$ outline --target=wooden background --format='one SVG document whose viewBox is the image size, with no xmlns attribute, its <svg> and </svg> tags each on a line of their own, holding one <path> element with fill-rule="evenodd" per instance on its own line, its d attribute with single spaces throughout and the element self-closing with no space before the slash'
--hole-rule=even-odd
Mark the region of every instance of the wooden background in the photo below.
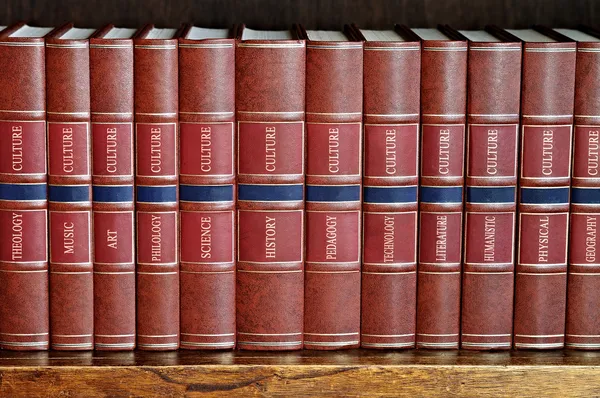
<svg viewBox="0 0 600 398">
<path fill-rule="evenodd" d="M 207 27 L 227 27 L 234 23 L 245 22 L 249 27 L 266 29 L 285 28 L 295 22 L 303 23 L 310 29 L 339 29 L 344 23 L 353 22 L 364 28 L 386 28 L 395 23 L 402 23 L 415 27 L 433 27 L 438 23 L 446 23 L 460 29 L 478 28 L 485 24 L 493 24 L 510 28 L 522 28 L 534 23 L 544 24 L 555 27 L 572 27 L 579 23 L 600 25 L 600 2 L 595 0 L 328 0 L 256 0 L 252 1 L 236 0 L 89 0 L 85 1 L 69 0 L 41 1 L 37 0 L 0 0 L 0 25 L 6 25 L 20 19 L 44 26 L 55 26 L 67 21 L 73 21 L 80 27 L 98 27 L 111 22 L 123 27 L 136 27 L 152 22 L 162 27 L 177 27 L 184 21 Z"/>
</svg>

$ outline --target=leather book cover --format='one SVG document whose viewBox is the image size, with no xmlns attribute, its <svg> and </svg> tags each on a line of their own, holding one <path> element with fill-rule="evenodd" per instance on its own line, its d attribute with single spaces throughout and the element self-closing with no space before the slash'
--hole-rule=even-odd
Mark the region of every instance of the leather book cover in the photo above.
<svg viewBox="0 0 600 398">
<path fill-rule="evenodd" d="M 419 250 L 417 270 L 417 319 L 416 348 L 455 349 L 459 347 L 462 249 L 466 103 L 467 41 L 444 27 L 438 29 L 411 29 L 422 39 L 421 86 L 421 145 L 419 207 Z"/>
<path fill-rule="evenodd" d="M 89 38 L 96 30 L 76 28 L 70 23 L 55 30 L 46 37 L 46 77 L 47 111 L 49 228 L 50 280 L 50 314 L 51 348 L 58 350 L 93 350 L 94 315 L 93 300 L 93 253 L 91 164 Z"/>
<path fill-rule="evenodd" d="M 305 147 L 304 132 L 306 45 L 296 29 L 281 31 L 259 31 L 240 26 L 237 33 L 235 56 L 236 64 L 237 164 L 237 251 L 237 277 L 236 294 L 237 320 L 237 347 L 241 349 L 268 350 L 290 350 L 303 348 L 304 272 L 304 205 Z"/>
<path fill-rule="evenodd" d="M 134 35 L 134 84 L 135 150 L 136 158 L 135 175 L 136 191 L 137 287 L 137 348 L 144 350 L 175 350 L 179 347 L 180 318 L 179 313 L 178 198 L 178 41 L 178 29 L 163 29 L 148 25 Z"/>
<path fill-rule="evenodd" d="M 572 349 L 593 350 L 600 349 L 600 277 L 600 257 L 597 253 L 597 234 L 600 217 L 600 175 L 599 171 L 600 101 L 597 94 L 600 89 L 600 31 L 582 26 L 578 30 L 564 29 L 555 30 L 577 42 L 575 84 L 573 154 L 570 220 L 569 259 L 568 272 L 565 346 Z"/>
<path fill-rule="evenodd" d="M 512 347 L 514 282 L 514 262 L 516 222 L 516 196 L 520 98 L 522 42 L 506 38 L 498 31 L 491 28 L 484 30 L 458 31 L 469 40 L 467 79 L 467 105 L 466 185 L 461 324 L 461 347 L 465 349 L 482 350 L 506 350 Z"/>
<path fill-rule="evenodd" d="M 234 165 L 235 141 L 235 44 L 232 29 L 209 29 L 187 26 L 179 39 L 179 112 L 180 134 L 180 254 L 181 268 L 180 273 L 181 349 L 229 349 L 235 347 L 235 169 Z"/>
<path fill-rule="evenodd" d="M 576 53 L 576 42 L 548 29 L 506 30 L 523 42 L 523 54 L 521 108 L 521 152 L 518 207 L 518 247 L 515 284 L 514 347 L 528 349 L 555 349 L 564 347 L 567 276 L 567 248 L 570 191 L 571 155 Z"/>
<path fill-rule="evenodd" d="M 135 346 L 135 264 L 133 115 L 134 108 L 133 75 L 134 64 L 133 55 L 133 37 L 135 29 L 119 28 L 109 25 L 90 37 L 90 74 L 92 157 L 92 209 L 94 245 L 94 344 L 96 350 L 132 350 Z"/>
<path fill-rule="evenodd" d="M 414 348 L 416 325 L 416 294 L 417 224 L 418 197 L 421 46 L 418 37 L 399 30 L 368 30 L 360 29 L 358 33 L 364 42 L 363 62 L 364 68 L 363 83 L 364 143 L 362 259 L 361 320 L 361 348 Z"/>
<path fill-rule="evenodd" d="M 346 26 L 343 31 L 302 31 L 307 43 L 306 94 L 307 150 L 306 192 L 306 221 L 307 225 L 305 287 L 304 348 L 326 350 L 358 347 L 360 342 L 361 236 L 362 130 L 363 95 L 363 42 L 357 38 L 350 26 Z"/>
<path fill-rule="evenodd" d="M 20 22 L 5 29 L 0 32 L 0 112 L 0 285 L 0 348 L 11 350 L 44 350 L 49 348 L 48 252 L 47 197 L 45 46 L 43 37 L 53 29 L 29 26 Z"/>
</svg>

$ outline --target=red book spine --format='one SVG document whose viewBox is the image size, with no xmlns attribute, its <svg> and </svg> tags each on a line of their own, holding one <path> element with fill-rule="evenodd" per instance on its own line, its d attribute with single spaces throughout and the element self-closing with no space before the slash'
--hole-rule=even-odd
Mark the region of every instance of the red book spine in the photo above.
<svg viewBox="0 0 600 398">
<path fill-rule="evenodd" d="M 599 172 L 600 126 L 600 99 L 596 94 L 600 89 L 600 42 L 579 42 L 576 58 L 575 99 L 574 153 L 572 174 L 569 263 L 567 301 L 566 348 L 593 350 L 600 348 L 600 277 L 600 255 L 598 255 L 596 239 L 600 222 L 600 176 Z"/>
<path fill-rule="evenodd" d="M 238 250 L 236 299 L 237 311 L 237 346 L 242 349 L 269 350 L 289 350 L 303 348 L 304 256 L 304 118 L 306 45 L 304 40 L 238 40 L 236 50 L 236 100 L 238 147 Z"/>
<path fill-rule="evenodd" d="M 178 216 L 178 64 L 177 39 L 152 39 L 146 37 L 154 28 L 148 25 L 134 39 L 134 69 L 136 181 L 137 293 L 137 347 L 143 350 L 173 350 L 179 348 L 179 328 L 180 324 L 179 309 Z"/>
<path fill-rule="evenodd" d="M 421 47 L 419 41 L 393 42 L 366 41 L 364 49 L 364 151 L 363 250 L 361 308 L 361 346 L 367 348 L 413 348 L 415 344 L 416 316 L 417 203 L 419 136 Z"/>
<path fill-rule="evenodd" d="M 111 27 L 107 27 L 90 40 L 91 121 L 92 129 L 92 162 L 94 250 L 94 343 L 97 350 L 132 350 L 135 346 L 135 268 L 134 215 L 133 92 L 133 39 L 104 39 Z"/>
<path fill-rule="evenodd" d="M 93 300 L 91 163 L 89 49 L 88 39 L 60 39 L 62 35 L 72 28 L 71 24 L 53 32 L 46 38 L 46 64 L 48 143 L 50 261 L 50 296 L 51 348 L 58 350 L 93 350 Z"/>
<path fill-rule="evenodd" d="M 455 349 L 459 347 L 462 227 L 463 223 L 463 202 L 467 56 L 467 43 L 463 41 L 449 41 L 427 40 L 422 43 L 421 96 L 421 155 L 419 245 L 417 300 L 417 330 L 416 343 L 418 348 Z"/>
<path fill-rule="evenodd" d="M 334 349 L 358 347 L 360 342 L 361 230 L 362 136 L 363 62 L 363 43 L 355 41 L 307 41 L 306 95 L 307 143 L 306 208 L 307 216 L 307 226 L 305 294 L 305 316 L 304 320 L 305 338 L 304 347 L 308 349 Z"/>
<path fill-rule="evenodd" d="M 518 254 L 515 284 L 514 344 L 515 348 L 540 349 L 562 348 L 564 344 L 567 271 L 567 246 L 572 129 L 573 113 L 576 46 L 575 42 L 527 43 L 523 47 L 523 56 L 521 121 L 522 125 L 519 206 Z"/>
<path fill-rule="evenodd" d="M 462 286 L 461 347 L 467 349 L 483 350 L 494 349 L 510 349 L 512 345 L 514 278 L 514 249 L 515 239 L 517 166 L 521 71 L 521 42 L 470 42 L 468 59 L 468 117 L 466 193 L 463 282 Z"/>
<path fill-rule="evenodd" d="M 233 39 L 216 39 L 194 40 L 179 38 L 179 107 L 181 152 L 180 157 L 181 287 L 181 348 L 194 349 L 214 349 L 233 348 L 235 344 L 235 184 L 234 157 L 235 65 L 235 44 Z"/>
<path fill-rule="evenodd" d="M 49 340 L 47 210 L 46 142 L 45 50 L 43 38 L 18 38 L 9 36 L 24 26 L 22 23 L 5 29 L 0 35 L 0 107 L 0 287 L 0 348 L 12 350 L 48 350 Z"/>
</svg>

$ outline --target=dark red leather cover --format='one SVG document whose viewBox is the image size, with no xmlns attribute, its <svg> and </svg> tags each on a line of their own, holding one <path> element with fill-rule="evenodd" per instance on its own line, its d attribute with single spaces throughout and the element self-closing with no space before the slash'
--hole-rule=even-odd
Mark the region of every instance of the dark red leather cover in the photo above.
<svg viewBox="0 0 600 398">
<path fill-rule="evenodd" d="M 466 94 L 467 59 L 467 42 L 458 40 L 423 40 L 422 45 L 421 93 L 421 157 L 419 251 L 417 297 L 417 330 L 416 343 L 418 348 L 452 349 L 459 347 L 462 236 Z"/>
<path fill-rule="evenodd" d="M 18 38 L 9 36 L 25 25 L 21 22 L 0 32 L 0 127 L 0 287 L 0 348 L 12 350 L 48 350 L 49 342 L 47 207 L 46 126 L 45 48 L 43 38 Z M 32 188 L 29 193 L 22 194 L 27 187 Z"/>
<path fill-rule="evenodd" d="M 563 348 L 564 344 L 567 270 L 567 252 L 571 143 L 573 115 L 576 46 L 575 42 L 524 42 L 523 55 L 521 119 L 522 124 L 520 188 L 519 197 L 519 233 L 515 288 L 514 348 L 537 349 Z"/>
<path fill-rule="evenodd" d="M 597 250 L 597 236 L 600 217 L 600 176 L 599 172 L 600 100 L 597 95 L 600 89 L 600 42 L 577 42 L 575 86 L 575 100 L 574 153 L 572 175 L 570 229 L 566 332 L 566 348 L 591 350 L 600 348 L 600 274 L 600 256 Z"/>
<path fill-rule="evenodd" d="M 304 347 L 308 349 L 337 349 L 358 347 L 360 341 L 361 233 L 362 131 L 363 67 L 363 41 L 354 41 L 350 36 L 348 41 L 307 41 L 306 98 L 307 140 L 306 202 L 307 222 L 306 265 L 305 288 Z"/>
<path fill-rule="evenodd" d="M 89 44 L 88 39 L 60 39 L 74 25 L 68 24 L 49 34 L 46 39 L 46 68 L 48 145 L 50 260 L 50 294 L 51 348 L 58 350 L 93 350 L 93 309 L 92 221 L 90 106 Z"/>
<path fill-rule="evenodd" d="M 361 298 L 361 346 L 367 348 L 413 348 L 415 344 L 416 316 L 417 200 L 418 175 L 421 53 L 420 42 L 409 39 L 405 41 L 364 41 L 364 138 L 362 287 Z"/>
<path fill-rule="evenodd" d="M 242 349 L 267 350 L 289 350 L 303 348 L 304 267 L 304 127 L 306 44 L 302 39 L 278 40 L 240 40 L 236 43 L 236 100 L 238 147 L 237 167 L 238 177 L 238 251 L 236 296 L 237 316 L 237 346 Z M 242 38 L 242 26 L 237 38 Z"/>
<path fill-rule="evenodd" d="M 134 77 L 135 111 L 136 192 L 137 240 L 137 348 L 144 350 L 173 350 L 179 348 L 179 273 L 178 250 L 178 68 L 177 37 L 169 39 L 147 39 L 148 34 L 155 28 L 150 25 L 141 30 L 134 38 Z"/>
<path fill-rule="evenodd" d="M 107 39 L 103 37 L 114 27 L 110 25 L 98 32 L 90 40 L 91 121 L 92 127 L 93 169 L 92 173 L 94 244 L 94 345 L 97 350 L 132 350 L 135 346 L 135 261 L 134 214 L 133 96 L 133 39 Z"/>
<path fill-rule="evenodd" d="M 461 348 L 476 350 L 510 349 L 512 345 L 514 280 L 514 259 L 518 139 L 522 51 L 520 42 L 470 42 L 468 60 L 468 86 L 466 188 L 463 283 L 462 288 Z"/>
<path fill-rule="evenodd" d="M 181 268 L 180 272 L 181 294 L 181 348 L 194 349 L 216 349 L 233 348 L 235 344 L 235 184 L 234 157 L 235 65 L 235 44 L 233 39 L 188 40 L 189 27 L 179 40 L 179 84 L 180 154 L 180 176 Z"/>
</svg>

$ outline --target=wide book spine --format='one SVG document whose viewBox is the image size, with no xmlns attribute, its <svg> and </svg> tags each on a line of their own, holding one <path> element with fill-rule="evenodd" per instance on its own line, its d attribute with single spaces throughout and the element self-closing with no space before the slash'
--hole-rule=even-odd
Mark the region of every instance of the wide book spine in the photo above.
<svg viewBox="0 0 600 398">
<path fill-rule="evenodd" d="M 89 44 L 87 40 L 62 40 L 52 37 L 46 40 L 47 127 L 48 143 L 50 266 L 50 298 L 51 348 L 58 350 L 93 350 L 94 314 L 93 302 L 92 227 L 91 151 L 90 114 Z"/>
<path fill-rule="evenodd" d="M 366 42 L 364 49 L 364 163 L 363 186 L 363 232 L 361 310 L 361 346 L 365 348 L 413 348 L 415 344 L 416 318 L 416 288 L 418 180 L 421 51 L 420 42 Z"/>
<path fill-rule="evenodd" d="M 173 350 L 179 347 L 180 318 L 179 313 L 178 204 L 178 60 L 177 39 L 155 39 L 135 38 L 134 44 L 135 149 L 136 159 L 135 181 L 136 185 L 137 294 L 137 347 L 143 350 Z"/>
<path fill-rule="evenodd" d="M 523 48 L 521 123 L 521 153 L 519 187 L 518 252 L 515 285 L 514 347 L 529 349 L 555 349 L 564 347 L 567 276 L 567 247 L 570 192 L 571 155 L 576 49 L 575 42 L 532 43 L 526 42 Z"/>
<path fill-rule="evenodd" d="M 306 209 L 307 227 L 305 293 L 305 338 L 304 347 L 308 349 L 334 349 L 358 347 L 360 342 L 361 222 L 363 62 L 363 42 L 330 42 L 308 41 L 307 46 L 306 94 L 307 142 Z"/>
<path fill-rule="evenodd" d="M 192 349 L 226 349 L 235 347 L 235 169 L 234 164 L 235 132 L 234 128 L 235 94 L 235 47 L 233 39 L 217 39 L 197 41 L 180 38 L 179 43 L 180 196 L 180 230 L 181 348 Z"/>
<path fill-rule="evenodd" d="M 600 221 L 600 98 L 596 94 L 600 89 L 600 45 L 596 42 L 578 42 L 576 60 L 574 117 L 573 160 L 571 198 L 567 311 L 565 344 L 567 348 L 591 350 L 600 349 L 600 255 L 598 251 L 598 229 Z"/>
<path fill-rule="evenodd" d="M 468 73 L 468 113 L 466 179 L 466 193 L 461 328 L 461 348 L 477 350 L 510 349 L 512 345 L 514 278 L 514 251 L 516 224 L 516 195 L 521 73 L 521 42 L 471 42 L 469 46 Z"/>
<path fill-rule="evenodd" d="M 421 99 L 421 162 L 419 218 L 419 245 L 417 287 L 417 323 L 416 342 L 417 348 L 454 349 L 459 347 L 462 254 L 464 164 L 465 142 L 467 54 L 467 43 L 463 41 L 446 41 L 428 40 L 422 42 Z"/>
<path fill-rule="evenodd" d="M 92 188 L 93 198 L 92 209 L 94 236 L 94 344 L 96 350 L 132 350 L 135 346 L 135 304 L 134 177 L 133 128 L 133 41 L 129 39 L 114 39 L 92 38 L 90 42 L 90 75 L 92 146 Z"/>
<path fill-rule="evenodd" d="M 237 42 L 236 50 L 236 101 L 237 123 L 238 222 L 237 239 L 238 245 L 236 298 L 237 314 L 237 346 L 242 349 L 269 350 L 289 350 L 302 348 L 303 341 L 304 275 L 304 145 L 304 118 L 306 45 L 303 40 L 288 40 L 276 41 L 249 40 Z"/>
<path fill-rule="evenodd" d="M 45 51 L 43 38 L 12 38 L 7 36 L 15 30 L 6 30 L 0 37 L 0 123 L 0 328 L 0 348 L 10 350 L 44 350 L 49 348 L 49 325 L 47 211 L 46 122 Z"/>
</svg>

